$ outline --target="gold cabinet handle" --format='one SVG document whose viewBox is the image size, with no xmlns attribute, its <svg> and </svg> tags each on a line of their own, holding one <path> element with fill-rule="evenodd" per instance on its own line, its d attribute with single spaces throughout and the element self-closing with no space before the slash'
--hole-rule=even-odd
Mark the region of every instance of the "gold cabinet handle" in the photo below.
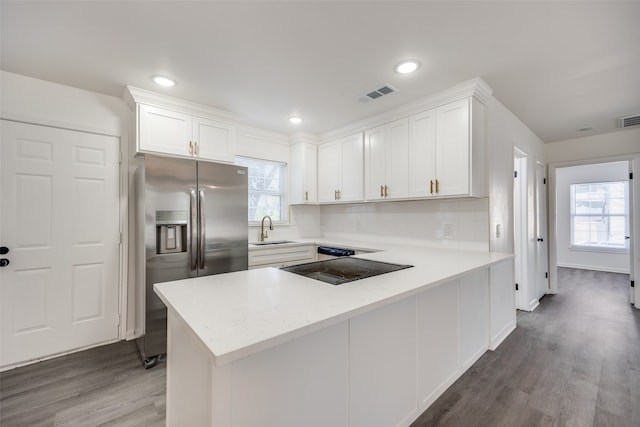
<svg viewBox="0 0 640 427">
<path fill-rule="evenodd" d="M 197 155 L 198 155 L 198 151 L 199 151 L 198 147 L 198 143 L 196 141 L 194 144 L 194 154 Z"/>
<path fill-rule="evenodd" d="M 380 187 L 380 197 L 384 197 L 384 187 L 382 184 Z"/>
<path fill-rule="evenodd" d="M 385 184 L 384 189 L 384 197 L 388 197 L 388 188 Z"/>
<path fill-rule="evenodd" d="M 439 180 L 436 179 L 436 193 L 439 193 Z"/>
<path fill-rule="evenodd" d="M 334 190 L 334 200 L 337 200 L 338 198 L 338 191 L 336 190 Z"/>
<path fill-rule="evenodd" d="M 308 191 L 305 191 L 305 201 L 308 201 L 309 200 L 308 195 Z"/>
<path fill-rule="evenodd" d="M 191 141 L 189 141 L 189 154 L 192 155 L 193 155 L 193 142 Z"/>
<path fill-rule="evenodd" d="M 430 194 L 433 194 L 433 180 L 430 180 Z"/>
<path fill-rule="evenodd" d="M 341 199 L 341 191 L 339 190 L 337 190 L 337 198 L 338 200 Z"/>
</svg>

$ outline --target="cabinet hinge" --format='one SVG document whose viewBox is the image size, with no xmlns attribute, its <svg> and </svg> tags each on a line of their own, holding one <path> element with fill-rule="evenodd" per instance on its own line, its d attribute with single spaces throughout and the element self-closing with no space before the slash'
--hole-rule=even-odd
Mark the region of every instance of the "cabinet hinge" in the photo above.
<svg viewBox="0 0 640 427">
<path fill-rule="evenodd" d="M 629 173 L 629 179 L 632 180 L 633 178 L 633 173 Z"/>
<path fill-rule="evenodd" d="M 515 286 L 515 290 L 518 291 L 519 290 L 519 286 L 516 282 Z"/>
<path fill-rule="evenodd" d="M 545 278 L 548 278 L 549 277 L 548 272 L 545 272 Z"/>
<path fill-rule="evenodd" d="M 120 315 L 118 312 L 115 316 L 116 326 L 120 326 Z"/>
<path fill-rule="evenodd" d="M 630 283 L 632 285 L 630 285 L 633 289 L 635 286 L 635 284 L 633 280 L 631 280 Z"/>
<path fill-rule="evenodd" d="M 518 172 L 516 171 L 514 171 L 514 178 L 517 178 L 518 176 Z"/>
<path fill-rule="evenodd" d="M 118 244 L 121 245 L 123 240 L 123 236 L 122 232 L 120 232 L 118 238 Z"/>
<path fill-rule="evenodd" d="M 546 178 L 543 178 L 543 184 L 547 184 L 547 182 Z"/>
</svg>

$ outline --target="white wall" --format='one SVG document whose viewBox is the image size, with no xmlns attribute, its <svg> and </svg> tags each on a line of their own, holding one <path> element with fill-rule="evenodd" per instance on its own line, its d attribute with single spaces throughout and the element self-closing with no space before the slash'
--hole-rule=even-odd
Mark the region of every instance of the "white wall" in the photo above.
<svg viewBox="0 0 640 427">
<path fill-rule="evenodd" d="M 570 216 L 570 185 L 575 183 L 617 181 L 625 181 L 628 177 L 628 162 L 611 162 L 597 164 L 560 168 L 556 172 L 556 207 L 557 266 L 625 273 L 629 274 L 629 254 L 623 254 L 598 252 L 570 249 L 570 229 L 571 225 Z"/>
<path fill-rule="evenodd" d="M 527 168 L 529 172 L 527 178 L 527 240 L 525 261 L 528 266 L 524 283 L 520 283 L 525 293 L 526 306 L 520 308 L 530 310 L 537 304 L 536 290 L 536 266 L 538 261 L 536 256 L 535 215 L 535 178 L 536 162 L 544 163 L 544 144 L 530 129 L 493 96 L 488 102 L 487 164 L 490 228 L 490 251 L 514 253 L 514 203 L 513 196 L 514 146 L 527 155 Z M 497 225 L 501 225 L 501 237 L 497 237 L 496 230 Z"/>
</svg>

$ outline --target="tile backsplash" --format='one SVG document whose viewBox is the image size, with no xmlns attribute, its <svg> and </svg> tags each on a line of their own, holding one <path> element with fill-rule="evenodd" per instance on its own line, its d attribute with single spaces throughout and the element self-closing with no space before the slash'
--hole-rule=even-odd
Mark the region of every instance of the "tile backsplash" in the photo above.
<svg viewBox="0 0 640 427">
<path fill-rule="evenodd" d="M 427 200 L 325 205 L 320 206 L 306 205 L 292 206 L 290 212 L 290 225 L 278 225 L 269 235 L 271 240 L 321 237 L 367 241 L 386 241 L 414 245 L 456 248 L 483 251 L 489 251 L 489 214 L 488 199 L 437 200 Z M 259 227 L 249 227 L 249 240 L 254 241 L 259 234 Z"/>
</svg>

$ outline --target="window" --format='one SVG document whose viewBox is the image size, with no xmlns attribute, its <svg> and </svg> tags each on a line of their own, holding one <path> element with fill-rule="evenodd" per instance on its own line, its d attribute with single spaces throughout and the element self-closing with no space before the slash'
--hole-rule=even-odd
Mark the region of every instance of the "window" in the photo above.
<svg viewBox="0 0 640 427">
<path fill-rule="evenodd" d="M 570 188 L 571 200 L 571 248 L 607 251 L 628 251 L 628 241 L 625 237 L 628 233 L 628 182 L 623 181 L 615 182 L 585 183 L 571 184 Z"/>
<path fill-rule="evenodd" d="M 236 164 L 248 167 L 248 218 L 249 222 L 260 222 L 264 216 L 269 215 L 274 222 L 284 222 L 287 220 L 285 207 L 285 175 L 286 164 L 284 163 L 270 161 L 245 157 L 236 157 Z"/>
</svg>

